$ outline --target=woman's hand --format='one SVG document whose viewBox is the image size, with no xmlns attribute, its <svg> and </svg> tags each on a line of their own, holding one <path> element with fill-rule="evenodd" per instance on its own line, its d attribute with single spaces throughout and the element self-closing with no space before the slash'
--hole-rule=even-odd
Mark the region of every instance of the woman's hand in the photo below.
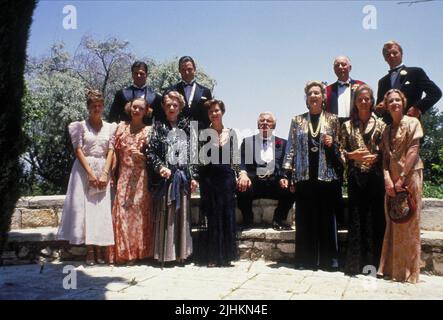
<svg viewBox="0 0 443 320">
<path fill-rule="evenodd" d="M 333 143 L 333 139 L 332 136 L 328 135 L 324 135 L 323 138 L 323 142 L 325 146 L 329 148 L 331 147 Z"/>
<path fill-rule="evenodd" d="M 288 179 L 284 178 L 282 179 L 280 179 L 279 183 L 281 188 L 283 189 L 287 189 L 289 185 Z"/>
<path fill-rule="evenodd" d="M 159 170 L 160 175 L 162 178 L 169 179 L 171 175 L 171 170 L 165 167 L 161 167 L 160 172 Z"/>
<path fill-rule="evenodd" d="M 133 146 L 129 150 L 131 153 L 131 157 L 135 160 L 144 160 L 144 154 L 140 152 L 141 151 L 137 149 L 137 148 Z"/>
<path fill-rule="evenodd" d="M 245 192 L 251 185 L 251 181 L 245 172 L 241 172 L 239 177 L 237 181 L 237 187 L 240 192 Z"/>
<path fill-rule="evenodd" d="M 347 154 L 348 159 L 361 163 L 368 166 L 372 165 L 377 159 L 377 155 L 375 154 L 370 153 L 366 148 L 362 148 L 355 150 Z"/>
<path fill-rule="evenodd" d="M 284 178 L 282 179 L 280 179 L 279 183 L 281 188 L 283 189 L 287 189 L 289 186 L 289 190 L 291 193 L 295 193 L 295 185 L 289 185 L 289 183 L 288 179 Z"/>
<path fill-rule="evenodd" d="M 195 191 L 197 188 L 199 184 L 198 183 L 196 180 L 191 180 L 190 186 L 191 192 L 191 193 L 195 192 Z"/>
<path fill-rule="evenodd" d="M 394 186 L 395 191 L 398 192 L 402 192 L 407 190 L 404 187 L 405 178 L 404 176 L 400 176 L 396 182 Z"/>
<path fill-rule="evenodd" d="M 391 179 L 387 180 L 385 178 L 385 187 L 386 193 L 387 193 L 389 197 L 395 197 L 396 193 L 395 192 L 394 185 Z"/>
<path fill-rule="evenodd" d="M 90 186 L 95 187 L 97 188 L 98 186 L 98 180 L 96 176 L 92 173 L 88 174 L 88 182 Z"/>
<path fill-rule="evenodd" d="M 109 176 L 108 172 L 104 171 L 101 175 L 99 179 L 98 180 L 98 188 L 101 189 L 107 188 L 105 187 L 107 186 L 109 179 L 108 175 Z"/>
</svg>

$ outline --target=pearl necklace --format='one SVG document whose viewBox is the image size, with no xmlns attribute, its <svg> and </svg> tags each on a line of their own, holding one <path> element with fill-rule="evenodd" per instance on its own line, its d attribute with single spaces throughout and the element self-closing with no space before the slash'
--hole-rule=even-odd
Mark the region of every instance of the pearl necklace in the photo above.
<svg viewBox="0 0 443 320">
<path fill-rule="evenodd" d="M 319 122 L 317 126 L 317 128 L 314 133 L 314 131 L 312 125 L 310 113 L 308 113 L 308 122 L 309 130 L 311 134 L 312 138 L 316 138 L 320 132 L 320 129 L 323 124 L 324 116 L 323 110 L 320 115 Z"/>
</svg>

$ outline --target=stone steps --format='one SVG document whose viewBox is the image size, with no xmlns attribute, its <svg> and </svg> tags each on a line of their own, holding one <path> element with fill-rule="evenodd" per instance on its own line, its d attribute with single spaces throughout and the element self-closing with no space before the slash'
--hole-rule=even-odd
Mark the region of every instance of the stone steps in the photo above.
<svg viewBox="0 0 443 320">
<path fill-rule="evenodd" d="M 6 265 L 15 264 L 26 264 L 57 260 L 84 260 L 86 252 L 85 246 L 76 246 L 70 245 L 65 241 L 56 241 L 57 227 L 44 227 L 40 228 L 15 230 L 10 232 L 7 246 L 1 258 L 1 263 Z M 262 228 L 243 231 L 238 233 L 239 241 L 240 257 L 243 259 L 256 260 L 260 259 L 292 263 L 294 260 L 294 255 L 296 247 L 295 240 L 295 230 L 283 231 L 276 231 L 271 228 Z M 443 232 L 439 231 L 430 231 L 422 230 L 421 234 L 422 248 L 422 259 L 424 263 L 422 270 L 428 272 L 438 275 L 443 275 Z M 345 248 L 347 231 L 339 231 L 339 240 L 342 248 Z M 199 231 L 194 228 L 192 236 L 196 236 Z"/>
<path fill-rule="evenodd" d="M 84 246 L 71 246 L 67 242 L 54 240 L 61 215 L 65 195 L 47 196 L 21 198 L 18 202 L 12 220 L 8 243 L 0 262 L 6 264 L 23 264 L 55 259 L 72 260 L 83 260 L 86 251 Z M 239 233 L 239 246 L 241 258 L 255 260 L 261 258 L 268 260 L 292 262 L 294 258 L 295 246 L 295 230 L 287 231 L 276 231 L 267 227 L 270 225 L 277 202 L 273 200 L 262 199 L 253 201 L 254 222 L 263 227 L 244 231 Z M 443 200 L 435 199 L 424 199 L 421 221 L 422 237 L 422 258 L 425 263 L 424 270 L 443 275 Z M 191 200 L 192 220 L 195 225 L 198 221 L 199 203 L 199 195 L 194 195 Z M 339 240 L 342 248 L 346 247 L 347 230 L 339 230 Z M 295 220 L 295 212 L 293 208 L 288 216 L 288 222 L 294 226 Z M 237 222 L 241 222 L 241 213 L 237 210 Z M 197 236 L 198 230 L 193 230 L 193 236 Z"/>
</svg>

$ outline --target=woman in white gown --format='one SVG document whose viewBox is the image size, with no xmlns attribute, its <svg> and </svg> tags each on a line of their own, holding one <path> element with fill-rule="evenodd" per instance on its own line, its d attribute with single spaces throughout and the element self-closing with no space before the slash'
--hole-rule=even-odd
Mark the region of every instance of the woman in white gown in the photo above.
<svg viewBox="0 0 443 320">
<path fill-rule="evenodd" d="M 113 156 L 113 141 L 116 128 L 116 123 L 109 124 L 101 119 L 104 109 L 104 99 L 101 93 L 95 90 L 90 90 L 87 95 L 87 106 L 89 114 L 89 119 L 82 121 L 72 122 L 68 127 L 76 157 L 70 176 L 62 217 L 57 237 L 61 240 L 67 240 L 73 245 L 87 244 L 86 265 L 92 265 L 96 262 L 104 263 L 102 247 L 113 245 L 114 240 L 111 211 L 110 177 L 109 172 Z"/>
</svg>

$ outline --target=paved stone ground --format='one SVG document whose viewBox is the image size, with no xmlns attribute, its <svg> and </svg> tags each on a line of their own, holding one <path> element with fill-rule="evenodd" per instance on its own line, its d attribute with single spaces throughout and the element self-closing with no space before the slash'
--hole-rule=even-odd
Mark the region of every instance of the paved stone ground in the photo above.
<svg viewBox="0 0 443 320">
<path fill-rule="evenodd" d="M 296 270 L 289 265 L 262 261 L 240 261 L 230 268 L 211 268 L 196 266 L 192 264 L 182 267 L 160 268 L 147 265 L 123 266 L 100 266 L 86 267 L 78 262 L 68 263 L 54 263 L 46 264 L 42 271 L 40 265 L 4 266 L 0 268 L 0 299 L 58 299 L 90 300 L 117 299 L 192 300 L 196 299 L 209 300 L 271 300 L 330 299 L 334 300 L 349 299 L 443 299 L 443 277 L 422 275 L 420 283 L 415 285 L 398 283 L 361 275 L 356 277 L 349 277 L 340 272 Z M 63 288 L 63 280 L 68 274 L 63 273 L 63 268 L 70 268 L 69 264 L 75 267 L 77 278 L 77 289 L 67 290 Z"/>
</svg>

